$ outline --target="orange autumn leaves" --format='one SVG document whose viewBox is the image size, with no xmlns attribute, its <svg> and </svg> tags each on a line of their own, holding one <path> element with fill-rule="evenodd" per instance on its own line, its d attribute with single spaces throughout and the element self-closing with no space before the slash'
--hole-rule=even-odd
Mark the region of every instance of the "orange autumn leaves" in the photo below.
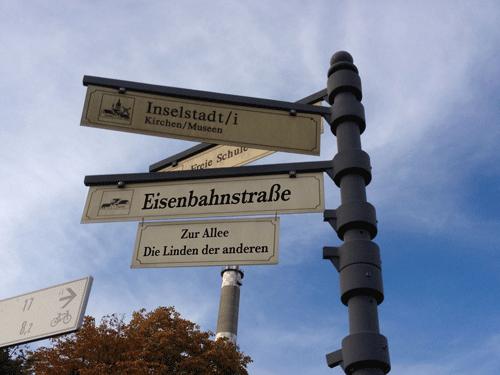
<svg viewBox="0 0 500 375">
<path fill-rule="evenodd" d="M 247 364 L 251 362 L 250 358 L 237 350 L 236 346 L 225 340 L 213 341 L 211 332 L 201 332 L 199 326 L 187 320 L 180 318 L 180 314 L 172 307 L 159 307 L 155 310 L 146 313 L 144 309 L 134 313 L 131 321 L 127 324 L 115 314 L 103 318 L 100 324 L 96 325 L 94 318 L 86 316 L 81 331 L 52 339 L 52 348 L 43 347 L 31 353 L 31 374 L 76 375 L 132 374 L 137 375 L 147 374 L 212 375 L 248 375 L 246 370 Z"/>
</svg>

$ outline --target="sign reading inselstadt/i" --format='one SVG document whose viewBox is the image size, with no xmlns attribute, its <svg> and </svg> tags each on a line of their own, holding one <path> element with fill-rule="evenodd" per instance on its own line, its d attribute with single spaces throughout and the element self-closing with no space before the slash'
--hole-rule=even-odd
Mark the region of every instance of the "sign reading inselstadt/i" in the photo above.
<svg viewBox="0 0 500 375">
<path fill-rule="evenodd" d="M 291 178 L 287 175 L 274 175 L 252 176 L 212 179 L 134 183 L 128 184 L 121 189 L 115 185 L 94 186 L 90 187 L 81 223 L 128 221 L 227 216 L 268 215 L 294 213 L 324 212 L 324 181 L 322 172 L 315 173 L 300 174 L 295 178 Z"/>
<path fill-rule="evenodd" d="M 135 133 L 187 140 L 304 154 L 320 155 L 320 138 L 322 119 L 321 107 L 260 99 L 249 100 L 247 104 L 241 97 L 179 89 L 89 77 L 85 77 L 84 83 L 88 87 L 81 121 L 81 125 Z M 112 87 L 125 85 L 123 90 Z M 285 108 L 278 109 L 282 103 L 286 104 Z"/>
<path fill-rule="evenodd" d="M 89 276 L 84 278 L 0 301 L 0 347 L 6 347 L 26 343 L 76 331 L 81 329 L 93 278 Z"/>
<path fill-rule="evenodd" d="M 174 267 L 217 266 L 224 266 L 228 264 L 249 265 L 278 264 L 279 224 L 279 218 L 269 217 L 265 218 L 185 221 L 165 222 L 146 222 L 139 225 L 131 268 Z"/>
</svg>

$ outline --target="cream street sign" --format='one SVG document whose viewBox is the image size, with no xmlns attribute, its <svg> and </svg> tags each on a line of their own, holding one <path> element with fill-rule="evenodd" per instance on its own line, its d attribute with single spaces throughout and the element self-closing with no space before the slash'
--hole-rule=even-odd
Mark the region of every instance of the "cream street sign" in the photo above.
<svg viewBox="0 0 500 375">
<path fill-rule="evenodd" d="M 324 181 L 322 172 L 300 174 L 295 178 L 291 178 L 287 175 L 270 175 L 175 181 L 152 182 L 129 184 L 122 188 L 112 185 L 99 185 L 90 187 L 81 223 L 153 220 L 183 218 L 260 215 L 317 212 L 324 212 Z M 161 176 L 161 173 L 155 173 L 153 177 Z M 173 174 L 187 172 L 168 172 Z"/>
<path fill-rule="evenodd" d="M 275 153 L 275 151 L 257 149 L 239 146 L 215 145 L 200 144 L 200 145 L 150 166 L 150 172 L 161 172 L 204 169 L 213 168 L 239 167 Z M 184 154 L 189 154 L 177 161 L 176 158 Z M 189 150 L 194 150 L 190 155 Z M 320 131 L 323 133 L 323 126 Z M 200 151 L 195 149 L 201 149 Z"/>
<path fill-rule="evenodd" d="M 217 266 L 224 266 L 228 264 L 251 265 L 278 264 L 279 224 L 279 218 L 269 217 L 265 218 L 212 220 L 162 222 L 146 222 L 139 225 L 131 268 L 176 267 Z"/>
<path fill-rule="evenodd" d="M 213 168 L 222 168 L 242 166 L 272 154 L 276 151 L 271 151 L 239 146 L 241 147 L 201 143 L 193 147 L 154 164 L 149 167 L 149 172 L 160 172 L 190 170 Z M 325 93 L 321 91 L 311 96 L 295 102 L 301 104 L 320 105 Z M 322 122 L 321 131 L 321 135 L 324 131 Z"/>
<path fill-rule="evenodd" d="M 203 169 L 212 168 L 221 168 L 242 166 L 259 159 L 274 153 L 274 151 L 250 148 L 241 146 L 239 147 L 223 145 L 217 145 L 192 157 L 183 160 L 179 162 L 174 166 L 170 165 L 162 169 L 157 170 L 157 172 Z"/>
<path fill-rule="evenodd" d="M 250 98 L 245 102 L 244 97 L 240 97 L 187 90 L 191 95 L 177 93 L 179 89 L 89 77 L 84 77 L 84 83 L 88 87 L 81 121 L 81 125 L 170 138 L 263 149 L 304 154 L 320 155 L 320 136 L 323 110 L 317 106 Z M 112 88 L 113 85 L 124 85 L 123 90 Z"/>
<path fill-rule="evenodd" d="M 0 301 L 0 347 L 6 347 L 25 343 L 79 330 L 83 322 L 84 315 L 93 280 L 91 276 L 81 279 L 25 294 Z"/>
</svg>

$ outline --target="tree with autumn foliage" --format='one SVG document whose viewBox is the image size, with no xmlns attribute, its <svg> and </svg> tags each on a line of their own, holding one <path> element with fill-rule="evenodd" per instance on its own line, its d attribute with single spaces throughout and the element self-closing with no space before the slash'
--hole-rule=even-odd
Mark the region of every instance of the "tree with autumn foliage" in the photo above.
<svg viewBox="0 0 500 375">
<path fill-rule="evenodd" d="M 81 330 L 73 334 L 52 338 L 52 348 L 43 347 L 30 354 L 31 374 L 72 375 L 141 374 L 218 375 L 248 375 L 246 368 L 251 359 L 238 351 L 237 347 L 226 340 L 213 340 L 213 332 L 200 332 L 200 327 L 189 321 L 181 318 L 179 313 L 172 307 L 158 307 L 156 310 L 146 313 L 144 309 L 133 313 L 131 321 L 127 324 L 116 315 L 104 317 L 98 326 L 94 318 L 86 316 Z"/>
</svg>

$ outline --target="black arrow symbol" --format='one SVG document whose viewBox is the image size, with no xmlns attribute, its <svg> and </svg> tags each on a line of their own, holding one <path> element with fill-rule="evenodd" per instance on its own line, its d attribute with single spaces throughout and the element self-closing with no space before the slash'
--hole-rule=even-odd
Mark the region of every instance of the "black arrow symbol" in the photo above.
<svg viewBox="0 0 500 375">
<path fill-rule="evenodd" d="M 67 306 L 77 295 L 71 288 L 66 288 L 66 290 L 71 294 L 68 296 L 60 298 L 60 301 L 67 300 L 68 300 L 61 308 L 61 309 Z"/>
</svg>

